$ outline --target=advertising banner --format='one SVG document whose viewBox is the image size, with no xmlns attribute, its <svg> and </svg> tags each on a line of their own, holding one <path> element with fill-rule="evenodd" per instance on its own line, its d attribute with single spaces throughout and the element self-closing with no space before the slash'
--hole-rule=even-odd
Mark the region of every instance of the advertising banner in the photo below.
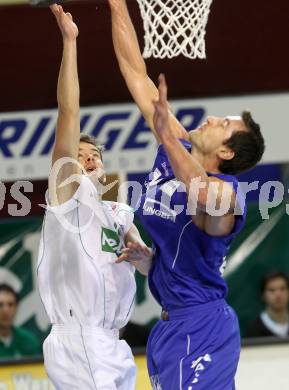
<svg viewBox="0 0 289 390">
<path fill-rule="evenodd" d="M 35 364 L 10 365 L 0 366 L 0 390 L 53 390 L 55 389 L 49 381 L 42 363 L 33 363 Z M 136 390 L 146 390 L 150 389 L 150 384 L 147 372 L 145 356 L 140 355 L 135 357 L 137 368 L 137 379 Z"/>
<path fill-rule="evenodd" d="M 146 172 L 150 170 L 156 149 L 154 138 L 146 124 L 137 107 L 133 104 L 116 104 L 91 107 L 81 109 L 81 130 L 96 137 L 100 141 L 105 144 L 106 150 L 104 157 L 105 168 L 108 173 L 115 172 L 131 173 Z M 34 180 L 47 178 L 50 167 L 51 153 L 54 141 L 57 110 L 42 110 L 37 111 L 0 114 L 0 180 L 7 181 L 26 179 Z M 239 114 L 245 109 L 250 109 L 254 115 L 255 120 L 261 124 L 267 147 L 264 157 L 262 162 L 271 163 L 284 162 L 288 161 L 287 107 L 289 106 L 289 94 L 271 94 L 264 95 L 188 100 L 172 101 L 172 108 L 177 118 L 187 130 L 195 129 L 210 115 L 224 116 L 228 115 Z"/>
</svg>

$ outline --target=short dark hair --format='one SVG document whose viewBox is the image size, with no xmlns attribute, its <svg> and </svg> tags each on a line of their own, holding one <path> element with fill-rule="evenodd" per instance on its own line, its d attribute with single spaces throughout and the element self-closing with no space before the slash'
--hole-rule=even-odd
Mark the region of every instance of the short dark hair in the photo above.
<svg viewBox="0 0 289 390">
<path fill-rule="evenodd" d="M 86 134 L 82 134 L 81 133 L 79 142 L 83 142 L 91 144 L 96 147 L 98 152 L 99 152 L 101 159 L 102 161 L 103 159 L 103 153 L 104 149 L 105 149 L 103 144 L 99 143 L 96 138 L 90 135 Z"/>
<path fill-rule="evenodd" d="M 253 168 L 262 158 L 265 148 L 265 143 L 260 129 L 260 125 L 254 121 L 250 112 L 248 111 L 243 111 L 241 117 L 248 131 L 236 131 L 224 144 L 230 148 L 235 154 L 231 160 L 222 160 L 219 166 L 219 170 L 223 173 L 228 174 L 237 174 Z"/>
<path fill-rule="evenodd" d="M 289 288 L 289 278 L 287 274 L 283 272 L 279 271 L 272 271 L 268 273 L 262 278 L 260 285 L 260 290 L 262 294 L 264 293 L 267 287 L 267 286 L 272 280 L 276 279 L 281 278 L 286 282 L 288 290 Z"/>
<path fill-rule="evenodd" d="M 19 299 L 18 295 L 14 289 L 9 285 L 4 283 L 0 284 L 0 293 L 3 292 L 9 293 L 13 295 L 14 295 L 16 303 L 17 304 Z"/>
</svg>

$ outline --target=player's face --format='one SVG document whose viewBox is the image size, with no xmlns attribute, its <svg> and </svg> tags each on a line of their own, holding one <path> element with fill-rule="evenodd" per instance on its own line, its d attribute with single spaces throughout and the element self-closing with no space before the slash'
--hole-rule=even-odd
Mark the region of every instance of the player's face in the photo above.
<svg viewBox="0 0 289 390">
<path fill-rule="evenodd" d="M 264 296 L 263 297 L 265 302 L 268 307 L 275 311 L 283 310 L 287 308 L 288 307 L 289 299 L 289 290 L 286 281 L 282 278 L 277 278 L 273 279 L 268 283 L 264 292 Z"/>
<path fill-rule="evenodd" d="M 89 143 L 85 142 L 80 142 L 79 146 L 78 159 L 79 162 L 82 166 L 88 175 L 95 173 L 94 172 L 98 173 L 99 171 L 98 178 L 101 183 L 105 183 L 105 177 L 104 166 L 101 157 L 100 153 L 97 148 L 93 145 Z"/>
<path fill-rule="evenodd" d="M 0 293 L 0 328 L 10 328 L 12 325 L 14 318 L 16 314 L 16 310 L 17 306 L 15 297 L 12 293 L 3 291 L 1 292 Z"/>
<path fill-rule="evenodd" d="M 234 132 L 241 131 L 248 131 L 241 117 L 237 116 L 237 117 L 230 116 L 224 117 L 208 116 L 205 122 L 202 123 L 197 129 L 190 132 L 190 139 L 193 146 L 197 147 L 200 151 L 206 155 L 214 154 L 219 155 L 220 151 L 224 150 L 224 143 L 231 137 Z M 223 157 L 220 155 L 221 159 Z"/>
</svg>

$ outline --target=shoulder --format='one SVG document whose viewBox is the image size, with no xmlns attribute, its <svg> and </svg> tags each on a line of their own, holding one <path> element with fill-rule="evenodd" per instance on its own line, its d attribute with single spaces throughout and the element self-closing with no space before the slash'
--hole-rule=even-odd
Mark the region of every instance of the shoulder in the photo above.
<svg viewBox="0 0 289 390">
<path fill-rule="evenodd" d="M 219 173 L 213 173 L 207 172 L 208 177 L 209 175 L 210 181 L 211 181 L 228 183 L 232 185 L 234 189 L 235 192 L 237 192 L 239 184 L 239 182 L 237 178 L 235 176 L 227 174 Z"/>
<path fill-rule="evenodd" d="M 134 212 L 133 208 L 124 203 L 108 201 L 105 201 L 105 202 L 114 212 L 118 214 L 119 213 L 123 212 L 125 213 L 129 213 L 133 214 Z"/>
<path fill-rule="evenodd" d="M 123 226 L 123 231 L 125 235 L 133 225 L 134 217 L 134 211 L 131 207 L 126 204 L 117 202 L 106 202 L 109 203 L 110 208 L 114 214 L 116 218 L 116 219 L 121 226 Z"/>
<path fill-rule="evenodd" d="M 238 178 L 232 175 L 220 173 L 217 174 L 213 173 L 207 173 L 209 177 L 209 183 L 215 183 L 219 184 L 218 191 L 226 191 L 229 196 L 233 195 L 232 201 L 234 199 L 234 209 L 235 215 L 241 215 L 245 216 L 247 212 L 246 201 L 246 196 L 244 192 L 242 187 L 241 182 L 239 182 Z"/>
<path fill-rule="evenodd" d="M 76 189 L 66 201 L 63 201 L 57 192 L 55 187 L 54 187 L 49 183 L 48 189 L 45 194 L 45 198 L 48 208 L 52 208 L 51 209 L 55 208 L 60 207 L 64 204 L 68 204 L 71 201 L 76 199 L 80 197 L 82 193 L 84 193 L 88 188 L 92 188 L 93 185 L 89 179 L 89 178 L 81 174 L 77 174 L 79 175 L 74 175 L 70 180 L 69 178 L 70 183 L 67 181 L 69 180 L 63 181 L 60 185 L 60 186 L 64 186 L 72 183 L 73 181 L 76 186 Z"/>
</svg>

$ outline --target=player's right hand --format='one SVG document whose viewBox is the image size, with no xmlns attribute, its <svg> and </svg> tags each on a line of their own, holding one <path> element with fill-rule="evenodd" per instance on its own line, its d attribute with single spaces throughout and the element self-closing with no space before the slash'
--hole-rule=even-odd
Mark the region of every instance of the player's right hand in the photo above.
<svg viewBox="0 0 289 390">
<path fill-rule="evenodd" d="M 158 87 L 159 95 L 158 99 L 153 101 L 153 104 L 155 109 L 153 117 L 153 121 L 155 130 L 157 134 L 161 139 L 169 134 L 173 134 L 170 128 L 169 119 L 169 108 L 167 100 L 167 86 L 165 77 L 162 73 L 159 77 L 159 85 Z"/>
<path fill-rule="evenodd" d="M 152 250 L 144 244 L 142 244 L 138 242 L 128 242 L 126 247 L 122 249 L 122 253 L 121 254 L 116 261 L 116 263 L 120 263 L 123 261 L 133 262 L 136 261 L 145 261 L 143 262 L 151 261 L 153 254 Z"/>
<path fill-rule="evenodd" d="M 73 41 L 77 38 L 79 33 L 77 25 L 73 22 L 73 18 L 71 14 L 67 12 L 67 13 L 64 12 L 62 6 L 55 4 L 53 4 L 50 8 L 56 19 L 64 40 Z"/>
</svg>

